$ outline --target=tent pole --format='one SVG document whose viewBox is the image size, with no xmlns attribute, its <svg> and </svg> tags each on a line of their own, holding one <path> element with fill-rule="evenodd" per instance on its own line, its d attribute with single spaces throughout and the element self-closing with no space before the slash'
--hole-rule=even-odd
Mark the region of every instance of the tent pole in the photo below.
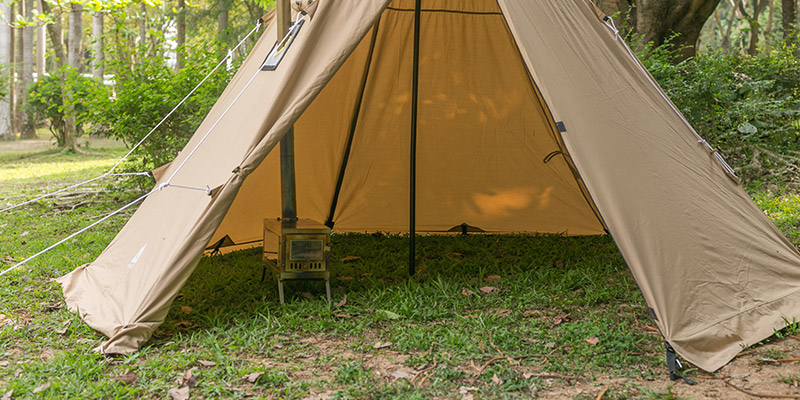
<svg viewBox="0 0 800 400">
<path fill-rule="evenodd" d="M 280 160 L 281 182 L 282 220 L 287 221 L 293 221 L 297 220 L 295 171 L 294 160 L 294 142 L 293 127 L 290 127 L 280 142 Z M 291 12 L 289 0 L 276 0 L 277 18 L 277 40 L 279 41 L 288 33 L 291 22 Z"/>
<path fill-rule="evenodd" d="M 415 275 L 415 244 L 416 182 L 416 152 L 417 130 L 418 97 L 419 75 L 419 53 L 420 31 L 421 7 L 421 0 L 415 0 L 414 25 L 413 58 L 411 114 L 411 135 L 410 158 L 410 211 L 409 234 L 409 276 Z"/>
</svg>

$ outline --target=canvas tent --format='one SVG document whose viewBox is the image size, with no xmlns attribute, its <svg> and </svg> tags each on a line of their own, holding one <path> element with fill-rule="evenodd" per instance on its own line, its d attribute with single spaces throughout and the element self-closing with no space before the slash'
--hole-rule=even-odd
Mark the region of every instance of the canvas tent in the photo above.
<svg viewBox="0 0 800 400">
<path fill-rule="evenodd" d="M 261 238 L 264 218 L 281 216 L 277 142 L 294 124 L 299 216 L 332 223 L 335 231 L 408 231 L 410 126 L 417 124 L 417 230 L 444 231 L 463 222 L 490 232 L 552 232 L 572 235 L 601 234 L 607 229 L 622 252 L 666 341 L 681 355 L 704 370 L 715 371 L 746 346 L 760 341 L 800 314 L 800 254 L 765 217 L 734 179 L 721 158 L 695 133 L 588 0 L 423 0 L 420 14 L 418 106 L 417 120 L 411 121 L 412 70 L 415 5 L 413 0 L 320 0 L 314 18 L 306 21 L 277 69 L 263 72 L 260 67 L 276 40 L 275 26 L 268 28 L 189 143 L 160 177 L 154 190 L 98 259 L 60 278 L 69 308 L 79 311 L 86 323 L 110 337 L 102 349 L 109 353 L 130 353 L 147 341 L 207 247 L 219 242 L 232 248 Z"/>
</svg>

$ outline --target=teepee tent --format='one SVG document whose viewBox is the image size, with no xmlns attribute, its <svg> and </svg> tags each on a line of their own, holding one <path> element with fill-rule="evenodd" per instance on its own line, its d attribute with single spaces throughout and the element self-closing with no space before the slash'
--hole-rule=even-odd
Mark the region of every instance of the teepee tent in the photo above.
<svg viewBox="0 0 800 400">
<path fill-rule="evenodd" d="M 720 368 L 746 346 L 760 341 L 800 314 L 800 254 L 776 229 L 738 185 L 730 167 L 692 129 L 621 40 L 614 27 L 586 0 L 422 0 L 418 11 L 414 0 L 319 0 L 313 19 L 308 16 L 276 69 L 261 70 L 277 36 L 274 25 L 266 31 L 184 150 L 161 174 L 154 190 L 98 259 L 60 278 L 68 306 L 110 339 L 101 346 L 106 353 L 129 353 L 139 348 L 163 320 L 172 301 L 209 245 L 238 249 L 262 239 L 264 219 L 281 216 L 279 155 L 275 144 L 294 125 L 298 211 L 301 216 L 328 223 L 336 231 L 408 232 L 411 155 L 415 154 L 416 230 L 440 233 L 464 223 L 488 232 L 564 233 L 570 235 L 611 234 L 632 271 L 664 340 L 685 358 L 708 372 Z M 419 24 L 417 54 L 414 45 L 416 20 Z"/>
</svg>

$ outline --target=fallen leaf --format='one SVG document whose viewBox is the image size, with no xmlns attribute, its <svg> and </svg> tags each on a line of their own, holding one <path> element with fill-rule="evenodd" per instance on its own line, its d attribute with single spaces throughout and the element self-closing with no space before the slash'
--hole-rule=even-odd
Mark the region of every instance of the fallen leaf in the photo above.
<svg viewBox="0 0 800 400">
<path fill-rule="evenodd" d="M 403 317 L 402 316 L 396 313 L 386 310 L 377 310 L 376 313 L 377 313 L 388 319 L 397 320 L 395 319 L 400 319 Z"/>
<path fill-rule="evenodd" d="M 502 385 L 504 381 L 498 377 L 496 373 L 491 378 L 493 384 L 496 385 Z"/>
<path fill-rule="evenodd" d="M 373 273 L 363 273 L 362 272 L 361 277 L 368 277 L 373 276 Z"/>
<path fill-rule="evenodd" d="M 9 256 L 4 256 L 0 261 L 1 262 L 5 264 L 14 264 L 16 263 L 13 257 Z"/>
<path fill-rule="evenodd" d="M 535 344 L 536 343 L 538 343 L 538 339 L 532 338 L 525 338 L 525 340 Z"/>
<path fill-rule="evenodd" d="M 545 348 L 550 349 L 554 349 L 556 346 L 557 345 L 553 342 L 549 342 L 545 344 Z"/>
<path fill-rule="evenodd" d="M 172 399 L 173 400 L 185 400 L 189 399 L 189 387 L 185 386 L 182 386 L 178 388 L 173 388 L 169 389 L 168 393 Z"/>
<path fill-rule="evenodd" d="M 194 377 L 192 368 L 191 370 L 186 371 L 181 380 L 180 379 L 180 384 L 181 386 L 185 386 L 191 388 L 193 388 L 197 386 L 198 381 L 196 377 Z"/>
<path fill-rule="evenodd" d="M 472 387 L 462 386 L 459 389 L 459 394 L 466 394 L 470 392 L 480 390 L 476 387 Z"/>
<path fill-rule="evenodd" d="M 173 323 L 173 327 L 180 329 L 183 328 L 189 328 L 193 326 L 194 324 L 188 321 L 181 321 L 174 324 Z"/>
<path fill-rule="evenodd" d="M 474 294 L 474 292 L 466 288 L 463 288 L 461 292 L 462 295 L 466 296 L 470 296 Z"/>
<path fill-rule="evenodd" d="M 50 361 L 54 360 L 54 354 L 52 350 L 48 349 L 43 349 L 40 354 L 40 358 L 44 361 Z"/>
<path fill-rule="evenodd" d="M 309 300 L 313 300 L 314 298 L 315 297 L 311 294 L 307 292 L 301 292 L 300 295 L 305 298 Z"/>
<path fill-rule="evenodd" d="M 8 324 L 9 325 L 13 324 L 13 321 L 9 318 L 2 314 L 0 314 L 0 325 L 4 325 Z"/>
<path fill-rule="evenodd" d="M 33 388 L 33 393 L 39 393 L 49 388 L 51 385 L 50 383 L 46 383 L 44 384 L 39 386 L 34 389 Z"/>
<path fill-rule="evenodd" d="M 70 320 L 64 322 L 63 324 L 63 328 L 55 331 L 57 333 L 60 335 L 63 335 L 67 333 L 68 329 L 71 324 L 72 321 Z"/>
<path fill-rule="evenodd" d="M 494 310 L 494 313 L 498 315 L 507 315 L 511 313 L 511 310 L 507 309 L 498 309 Z"/>
<path fill-rule="evenodd" d="M 10 363 L 8 362 L 10 361 L 0 361 L 0 367 L 4 367 L 2 368 L 8 367 Z"/>
<path fill-rule="evenodd" d="M 560 268 L 564 266 L 564 265 L 563 261 L 559 260 L 556 260 L 553 264 L 554 267 Z"/>
<path fill-rule="evenodd" d="M 570 314 L 561 314 L 553 319 L 553 324 L 557 326 L 565 322 L 567 322 L 571 320 L 571 318 Z"/>
<path fill-rule="evenodd" d="M 343 258 L 340 261 L 344 263 L 354 261 L 361 259 L 361 257 L 357 256 L 347 256 Z"/>
<path fill-rule="evenodd" d="M 350 318 L 351 316 L 351 315 L 347 313 L 344 313 L 340 314 L 335 314 L 336 317 L 341 318 Z"/>
<path fill-rule="evenodd" d="M 601 340 L 597 337 L 590 337 L 585 339 L 586 342 L 591 345 L 597 345 L 600 341 Z"/>
<path fill-rule="evenodd" d="M 384 349 L 389 347 L 393 344 L 390 342 L 385 342 L 377 341 L 373 346 L 374 349 Z"/>
<path fill-rule="evenodd" d="M 186 314 L 190 314 L 192 312 L 192 308 L 188 306 L 181 306 L 180 309 Z"/>
<path fill-rule="evenodd" d="M 487 294 L 500 291 L 496 287 L 486 286 L 485 287 L 481 287 L 479 290 Z"/>
<path fill-rule="evenodd" d="M 499 275 L 490 275 L 486 277 L 486 281 L 491 282 L 496 281 L 501 279 L 501 276 Z"/>
<path fill-rule="evenodd" d="M 59 301 L 55 301 L 57 302 L 53 302 L 41 303 L 41 304 L 45 312 L 46 311 L 52 311 L 57 310 L 63 308 L 63 303 Z"/>
<path fill-rule="evenodd" d="M 4 393 L 0 400 L 11 400 L 14 391 L 13 389 Z"/>
<path fill-rule="evenodd" d="M 19 368 L 15 370 L 14 374 L 15 378 L 18 378 L 22 376 L 23 370 L 20 368 Z"/>
<path fill-rule="evenodd" d="M 127 369 L 124 374 L 119 376 L 115 376 L 110 379 L 117 381 L 122 384 L 127 385 L 132 385 L 139 380 L 139 377 L 133 372 Z"/>
<path fill-rule="evenodd" d="M 28 235 L 29 235 L 30 232 L 29 231 L 25 231 L 18 236 L 23 237 L 24 237 Z"/>
<path fill-rule="evenodd" d="M 391 372 L 390 375 L 396 379 L 394 380 L 405 379 L 410 379 L 412 376 L 410 372 L 405 369 L 401 368 Z"/>
<path fill-rule="evenodd" d="M 263 372 L 253 372 L 253 373 L 246 375 L 241 378 L 245 379 L 245 380 L 250 383 L 254 383 L 265 373 Z"/>
<path fill-rule="evenodd" d="M 527 310 L 523 312 L 523 316 L 526 317 L 528 317 L 541 314 L 541 311 L 539 310 Z"/>
<path fill-rule="evenodd" d="M 336 278 L 336 279 L 340 281 L 346 281 L 354 279 L 352 278 L 354 277 L 346 276 L 340 276 Z"/>
<path fill-rule="evenodd" d="M 202 360 L 198 360 L 197 362 L 200 366 L 205 367 L 213 367 L 217 365 L 217 363 L 212 361 Z"/>
<path fill-rule="evenodd" d="M 339 308 L 345 305 L 347 301 L 347 297 L 346 293 L 344 293 L 341 301 L 340 301 L 336 303 L 335 304 L 336 307 Z"/>
</svg>

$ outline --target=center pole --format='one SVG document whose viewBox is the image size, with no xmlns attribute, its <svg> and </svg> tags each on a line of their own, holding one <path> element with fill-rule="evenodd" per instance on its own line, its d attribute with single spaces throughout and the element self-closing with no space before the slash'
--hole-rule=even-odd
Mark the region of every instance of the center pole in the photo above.
<svg viewBox="0 0 800 400">
<path fill-rule="evenodd" d="M 282 220 L 286 222 L 292 222 L 297 220 L 296 195 L 295 167 L 294 162 L 294 143 L 293 126 L 290 126 L 285 135 L 280 142 L 280 160 L 281 184 Z M 277 40 L 280 41 L 289 31 L 291 20 L 291 12 L 289 0 L 276 0 L 277 22 Z"/>
<path fill-rule="evenodd" d="M 416 197 L 416 153 L 417 131 L 418 94 L 419 78 L 419 50 L 420 34 L 421 0 L 416 0 L 414 15 L 413 65 L 412 68 L 412 88 L 411 111 L 411 135 L 410 158 L 410 210 L 409 233 L 409 276 L 415 275 L 415 219 Z"/>
</svg>

